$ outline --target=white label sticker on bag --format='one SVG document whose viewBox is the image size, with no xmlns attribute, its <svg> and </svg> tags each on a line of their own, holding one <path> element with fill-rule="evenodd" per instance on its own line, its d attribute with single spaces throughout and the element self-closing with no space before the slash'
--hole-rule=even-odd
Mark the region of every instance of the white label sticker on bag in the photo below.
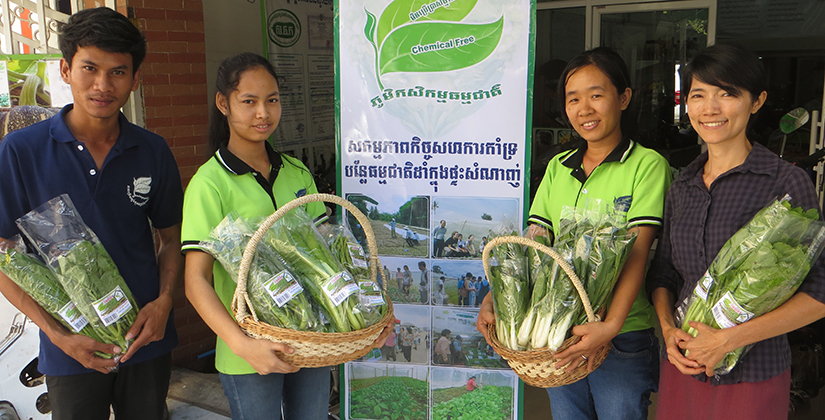
<svg viewBox="0 0 825 420">
<path fill-rule="evenodd" d="M 63 306 L 58 312 L 62 319 L 67 322 L 74 332 L 77 333 L 81 331 L 88 324 L 88 320 L 78 311 L 73 302 L 70 302 Z"/>
<path fill-rule="evenodd" d="M 285 270 L 273 276 L 261 285 L 274 301 L 278 307 L 282 307 L 291 300 L 303 292 L 303 288 L 288 271 Z"/>
<path fill-rule="evenodd" d="M 381 293 L 380 289 L 376 283 L 371 281 L 369 282 L 361 282 L 359 283 L 361 291 L 360 299 L 363 304 L 367 306 L 380 306 L 385 304 L 385 301 Z"/>
<path fill-rule="evenodd" d="M 94 309 L 105 326 L 108 326 L 116 322 L 131 310 L 132 306 L 122 289 L 118 285 L 114 289 L 102 298 L 92 303 Z"/>
<path fill-rule="evenodd" d="M 329 298 L 331 299 L 334 306 L 338 306 L 351 295 L 360 289 L 357 284 L 347 272 L 340 272 L 329 279 L 322 284 L 322 288 Z"/>
<path fill-rule="evenodd" d="M 714 281 L 713 277 L 706 270 L 706 272 L 697 284 L 694 290 L 695 294 L 704 301 L 707 301 L 707 297 L 710 289 L 713 285 Z"/>
<path fill-rule="evenodd" d="M 347 244 L 349 251 L 353 263 L 353 267 L 358 268 L 366 268 L 368 267 L 364 251 L 362 246 L 357 244 L 349 243 Z"/>
<path fill-rule="evenodd" d="M 740 304 L 736 300 L 730 292 L 726 292 L 712 308 L 713 317 L 721 328 L 729 328 L 745 322 L 751 319 L 754 315 L 753 313 L 748 311 Z"/>
</svg>

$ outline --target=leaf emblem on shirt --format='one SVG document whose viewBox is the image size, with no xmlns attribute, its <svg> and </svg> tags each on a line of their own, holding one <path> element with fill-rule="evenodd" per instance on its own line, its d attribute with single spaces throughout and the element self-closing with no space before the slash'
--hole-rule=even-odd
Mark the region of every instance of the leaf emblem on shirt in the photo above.
<svg viewBox="0 0 825 420">
<path fill-rule="evenodd" d="M 152 180 L 151 177 L 140 177 L 134 179 L 133 183 L 134 191 L 133 189 L 134 194 L 140 194 L 144 195 L 149 193 L 151 190 L 151 184 Z"/>
</svg>

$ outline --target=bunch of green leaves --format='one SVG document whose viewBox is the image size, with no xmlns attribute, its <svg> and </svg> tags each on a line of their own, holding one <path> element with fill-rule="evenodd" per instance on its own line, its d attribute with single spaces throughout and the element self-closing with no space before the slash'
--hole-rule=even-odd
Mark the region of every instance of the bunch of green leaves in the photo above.
<svg viewBox="0 0 825 420">
<path fill-rule="evenodd" d="M 383 378 L 373 378 L 372 384 L 366 387 L 354 386 L 351 395 L 351 418 L 360 418 L 396 420 L 413 420 L 427 417 L 428 401 L 427 402 L 428 388 L 427 382 L 411 378 L 397 377 L 385 377 Z"/>
<path fill-rule="evenodd" d="M 44 309 L 65 327 L 68 331 L 89 337 L 102 342 L 103 340 L 92 327 L 83 315 L 79 313 L 52 271 L 39 259 L 16 248 L 11 247 L 4 249 L 0 249 L 0 270 L 7 276 Z M 115 355 L 100 352 L 95 352 L 98 357 L 111 358 Z M 18 239 L 11 242 L 19 243 Z M 61 315 L 63 311 L 65 318 Z M 67 317 L 71 322 L 67 322 Z"/>
<path fill-rule="evenodd" d="M 135 320 L 138 312 L 138 305 L 110 256 L 102 244 L 82 239 L 71 244 L 63 243 L 64 254 L 57 256 L 56 261 L 59 268 L 56 272 L 56 277 L 78 310 L 85 316 L 100 338 L 101 342 L 119 346 L 125 352 L 132 340 L 126 340 L 125 336 Z M 100 316 L 112 317 L 105 321 Z M 123 313 L 116 313 L 112 311 L 117 310 Z"/>
<path fill-rule="evenodd" d="M 503 420 L 512 418 L 511 410 L 513 389 L 509 387 L 501 387 L 493 385 L 484 385 L 478 389 L 464 393 L 460 396 L 434 405 L 433 410 L 433 420 Z"/>
<path fill-rule="evenodd" d="M 792 208 L 787 200 L 774 202 L 757 213 L 749 223 L 744 226 L 725 243 L 692 293 L 677 309 L 677 318 L 681 323 L 682 329 L 695 337 L 698 333 L 687 321 L 698 321 L 714 328 L 729 328 L 771 311 L 789 299 L 795 292 L 820 254 L 825 240 L 825 223 L 818 221 L 819 215 L 816 209 L 804 211 L 800 208 Z M 730 352 L 715 368 L 715 374 L 722 375 L 729 373 L 750 346 Z"/>
<path fill-rule="evenodd" d="M 524 250 L 521 245 L 510 243 L 505 243 L 492 248 L 491 253 L 492 258 L 490 264 L 490 284 L 496 318 L 496 328 L 497 338 L 505 347 L 516 350 L 523 350 L 518 341 L 518 330 L 527 312 L 530 296 L 529 274 Z M 518 236 L 517 232 L 509 231 L 510 236 Z M 491 240 L 496 236 L 490 235 Z"/>
<path fill-rule="evenodd" d="M 328 321 L 333 332 L 348 332 L 365 328 L 369 325 L 365 316 L 366 312 L 378 310 L 361 304 L 358 292 L 359 287 L 350 273 L 345 270 L 326 245 L 315 227 L 311 218 L 303 209 L 295 209 L 276 221 L 263 238 L 288 265 L 293 273 L 300 279 L 302 284 Z"/>
<path fill-rule="evenodd" d="M 360 287 L 360 302 L 367 307 L 373 307 L 375 311 L 368 311 L 363 314 L 368 325 L 376 323 L 385 315 L 387 308 L 387 296 L 379 285 L 370 278 L 368 260 L 363 248 L 349 229 L 343 225 L 329 224 L 321 227 L 322 234 L 333 255 L 348 272 L 353 275 Z"/>
<path fill-rule="evenodd" d="M 261 242 L 257 247 L 249 268 L 247 283 L 247 292 L 254 310 L 259 319 L 268 324 L 295 330 L 308 331 L 322 331 L 324 326 L 318 315 L 318 311 L 303 292 L 302 284 L 295 287 L 289 280 L 294 278 L 284 262 L 267 243 Z M 254 232 L 250 224 L 233 212 L 228 215 L 211 231 L 209 240 L 200 242 L 200 248 L 209 253 L 218 261 L 236 283 L 244 251 Z"/>
<path fill-rule="evenodd" d="M 623 213 L 604 210 L 600 200 L 592 200 L 580 208 L 564 207 L 557 231 L 555 249 L 572 268 L 579 278 L 587 293 L 594 311 L 607 304 L 635 239 L 635 234 L 628 234 Z M 569 335 L 573 325 L 587 322 L 581 298 L 567 275 L 555 260 L 538 250 L 528 250 L 532 288 L 530 296 L 530 306 L 518 332 L 518 346 L 530 349 L 547 347 L 555 351 Z M 534 240 L 549 247 L 549 238 L 538 235 Z"/>
</svg>

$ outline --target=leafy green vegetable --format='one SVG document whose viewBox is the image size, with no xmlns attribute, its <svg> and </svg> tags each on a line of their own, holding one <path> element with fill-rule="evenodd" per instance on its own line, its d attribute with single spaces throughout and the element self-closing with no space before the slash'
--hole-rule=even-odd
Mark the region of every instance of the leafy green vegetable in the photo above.
<svg viewBox="0 0 825 420">
<path fill-rule="evenodd" d="M 435 402 L 433 408 L 433 420 L 503 420 L 513 418 L 511 412 L 513 392 L 512 387 L 503 387 L 492 385 L 484 385 L 473 391 L 467 391 L 465 387 L 449 389 L 445 391 L 454 391 L 462 395 L 442 402 Z M 434 390 L 434 399 L 437 399 L 435 394 Z"/>
<path fill-rule="evenodd" d="M 688 321 L 698 321 L 714 328 L 728 328 L 742 323 L 771 311 L 789 299 L 795 292 L 820 254 L 825 240 L 825 223 L 818 221 L 818 212 L 814 209 L 803 212 L 801 208 L 792 208 L 787 200 L 774 202 L 757 213 L 752 220 L 738 231 L 725 243 L 692 293 L 677 309 L 677 320 L 681 322 L 682 329 L 694 336 L 699 332 L 689 326 Z M 729 353 L 715 368 L 715 375 L 728 374 L 751 346 L 747 346 Z"/>
<path fill-rule="evenodd" d="M 365 311 L 374 310 L 361 304 L 357 293 L 359 288 L 352 277 L 335 258 L 317 232 L 309 215 L 301 209 L 295 209 L 274 223 L 271 229 L 266 232 L 264 239 L 286 262 L 302 283 L 329 322 L 334 332 L 347 332 L 364 328 L 369 325 L 364 315 Z"/>
<path fill-rule="evenodd" d="M 351 418 L 376 419 L 418 419 L 427 418 L 428 398 L 428 385 L 426 381 L 403 377 L 379 377 L 360 380 L 354 380 L 350 383 L 352 388 L 351 401 Z"/>
<path fill-rule="evenodd" d="M 491 261 L 490 274 L 490 283 L 496 317 L 496 330 L 499 341 L 506 347 L 517 350 L 523 350 L 518 341 L 518 329 L 526 315 L 530 296 L 529 279 L 525 256 L 520 244 L 505 243 L 492 248 L 491 254 L 495 261 Z M 516 236 L 516 231 L 511 233 Z"/>
<path fill-rule="evenodd" d="M 259 319 L 268 324 L 295 330 L 310 331 L 321 331 L 324 327 L 317 314 L 317 310 L 310 302 L 303 288 L 269 244 L 261 242 L 257 247 L 250 266 L 247 282 L 247 292 L 254 310 Z M 226 216 L 222 222 L 210 232 L 210 240 L 201 242 L 201 248 L 215 257 L 236 283 L 244 251 L 254 232 L 247 222 L 241 219 L 233 212 Z"/>
<path fill-rule="evenodd" d="M 27 294 L 71 332 L 90 337 L 98 341 L 103 340 L 89 324 L 88 320 L 77 310 L 51 270 L 37 258 L 12 248 L 0 249 L 0 270 L 21 288 Z M 97 352 L 97 356 L 105 358 L 111 358 L 115 355 Z"/>
</svg>

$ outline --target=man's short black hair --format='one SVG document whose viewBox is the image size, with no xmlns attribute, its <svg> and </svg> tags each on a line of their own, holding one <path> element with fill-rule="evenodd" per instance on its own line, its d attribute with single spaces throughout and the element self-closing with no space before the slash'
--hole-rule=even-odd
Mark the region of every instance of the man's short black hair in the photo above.
<svg viewBox="0 0 825 420">
<path fill-rule="evenodd" d="M 79 47 L 96 47 L 104 51 L 112 53 L 124 53 L 132 55 L 133 73 L 138 70 L 146 54 L 146 40 L 137 27 L 127 18 L 114 10 L 104 7 L 85 9 L 71 16 L 66 24 L 60 28 L 59 45 L 63 57 L 70 66 Z"/>
</svg>

